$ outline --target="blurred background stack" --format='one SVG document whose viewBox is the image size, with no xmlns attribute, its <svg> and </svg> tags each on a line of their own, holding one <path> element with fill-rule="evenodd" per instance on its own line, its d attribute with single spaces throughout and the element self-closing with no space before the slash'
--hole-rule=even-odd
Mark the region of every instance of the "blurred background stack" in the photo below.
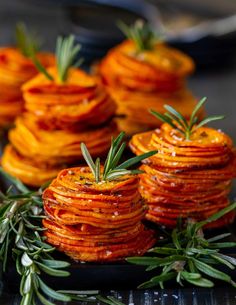
<svg viewBox="0 0 236 305">
<path fill-rule="evenodd" d="M 227 120 L 217 123 L 236 140 L 236 134 L 234 130 L 234 116 L 236 89 L 234 81 L 236 75 L 235 68 L 236 40 L 236 3 L 232 0 L 221 1 L 216 2 L 212 0 L 201 1 L 177 0 L 166 1 L 162 0 L 116 0 L 112 1 L 100 0 L 88 0 L 84 1 L 76 0 L 14 0 L 8 1 L 0 0 L 0 45 L 6 45 L 14 42 L 14 31 L 15 25 L 19 20 L 25 22 L 28 26 L 33 28 L 45 38 L 44 45 L 49 50 L 53 50 L 57 34 L 75 33 L 77 40 L 83 46 L 81 55 L 85 58 L 85 69 L 92 60 L 101 58 L 109 48 L 120 42 L 124 37 L 116 25 L 116 21 L 120 19 L 130 24 L 139 17 L 147 20 L 159 31 L 164 33 L 168 42 L 172 45 L 179 48 L 194 58 L 197 65 L 196 74 L 190 78 L 188 85 L 196 97 L 208 96 L 207 112 L 214 114 L 221 113 L 227 115 Z"/>
</svg>

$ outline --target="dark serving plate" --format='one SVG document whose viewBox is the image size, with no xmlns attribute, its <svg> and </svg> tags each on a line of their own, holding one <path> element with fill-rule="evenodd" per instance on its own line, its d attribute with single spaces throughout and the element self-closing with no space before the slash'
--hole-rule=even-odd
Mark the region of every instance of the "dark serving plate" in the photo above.
<svg viewBox="0 0 236 305">
<path fill-rule="evenodd" d="M 132 289 L 136 289 L 138 285 L 146 281 L 157 274 L 157 270 L 146 272 L 144 266 L 139 266 L 124 262 L 104 263 L 83 263 L 71 261 L 68 257 L 59 252 L 55 254 L 55 258 L 69 261 L 72 264 L 69 270 L 71 274 L 70 279 L 64 278 L 56 278 L 46 275 L 45 279 L 49 285 L 55 288 L 74 290 L 108 290 L 113 289 L 117 290 Z M 20 279 L 15 268 L 14 263 L 12 263 L 7 272 L 3 278 L 7 290 L 17 292 L 18 290 Z M 223 229 L 211 230 L 206 231 L 205 234 L 209 237 L 213 235 L 229 232 L 232 234 L 226 241 L 236 241 L 236 234 L 235 223 Z M 227 272 L 236 281 L 236 270 L 232 270 L 222 267 L 221 270 Z M 223 252 L 236 258 L 236 249 L 227 249 Z M 168 289 L 175 289 L 180 287 L 173 281 L 165 285 Z M 217 282 L 216 287 L 227 287 L 228 284 L 223 282 Z"/>
</svg>

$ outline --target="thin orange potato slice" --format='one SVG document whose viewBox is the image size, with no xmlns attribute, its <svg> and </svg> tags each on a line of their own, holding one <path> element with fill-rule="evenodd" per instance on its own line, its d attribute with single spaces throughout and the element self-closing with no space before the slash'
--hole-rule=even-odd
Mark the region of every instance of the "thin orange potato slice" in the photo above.
<svg viewBox="0 0 236 305">
<path fill-rule="evenodd" d="M 103 181 L 96 183 L 90 169 L 86 167 L 80 167 L 62 170 L 57 177 L 45 191 L 43 195 L 44 207 L 45 212 L 48 217 L 43 223 L 46 229 L 45 234 L 47 241 L 74 259 L 89 261 L 110 261 L 124 259 L 126 255 L 140 255 L 149 248 L 154 245 L 155 240 L 153 232 L 145 229 L 141 222 L 145 215 L 147 208 L 142 199 L 138 191 L 138 186 L 139 178 L 136 176 L 131 176 L 127 175 L 111 181 Z"/>
</svg>

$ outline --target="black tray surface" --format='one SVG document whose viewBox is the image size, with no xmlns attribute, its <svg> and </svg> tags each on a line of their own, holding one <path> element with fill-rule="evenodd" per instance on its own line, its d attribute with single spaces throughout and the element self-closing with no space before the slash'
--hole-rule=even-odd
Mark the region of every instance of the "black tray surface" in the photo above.
<svg viewBox="0 0 236 305">
<path fill-rule="evenodd" d="M 103 291 L 103 295 L 110 295 L 116 297 L 120 301 L 127 305 L 236 305 L 236 293 L 235 288 L 227 287 L 217 287 L 217 289 L 193 288 L 178 289 L 152 290 L 138 291 L 140 290 L 109 290 Z M 11 293 L 4 291 L 2 283 L 0 281 L 0 305 L 20 305 L 20 296 L 17 294 Z M 87 302 L 80 303 L 76 302 L 70 302 L 69 304 L 60 302 L 55 302 L 55 304 L 62 305 L 76 305 L 80 304 L 87 305 Z M 100 303 L 92 303 L 98 305 Z"/>
<path fill-rule="evenodd" d="M 72 261 L 62 253 L 56 253 L 55 258 L 69 261 L 72 264 L 69 270 L 71 274 L 70 279 L 64 278 L 53 278 L 49 276 L 45 276 L 46 282 L 56 289 L 63 287 L 60 289 L 79 290 L 83 289 L 88 290 L 100 289 L 104 290 L 111 289 L 136 289 L 138 285 L 156 275 L 157 271 L 146 272 L 144 266 L 139 266 L 124 262 L 102 263 L 81 263 Z M 5 287 L 11 291 L 18 292 L 19 282 L 20 280 L 15 269 L 13 261 L 11 266 L 3 278 L 6 285 Z M 236 221 L 235 223 L 223 230 L 211 230 L 205 233 L 208 237 L 218 234 L 229 232 L 232 234 L 226 241 L 236 241 L 235 228 Z M 228 273 L 236 281 L 236 270 L 231 270 L 222 266 L 221 270 Z M 236 249 L 225 249 L 224 253 L 236 257 Z M 174 281 L 164 286 L 175 289 L 178 286 Z M 226 287 L 229 285 L 223 282 L 217 282 L 216 286 Z"/>
</svg>

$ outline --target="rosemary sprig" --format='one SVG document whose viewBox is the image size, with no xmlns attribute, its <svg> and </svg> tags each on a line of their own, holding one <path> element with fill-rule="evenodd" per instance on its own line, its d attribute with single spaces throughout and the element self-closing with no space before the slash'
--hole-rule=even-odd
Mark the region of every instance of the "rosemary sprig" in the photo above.
<svg viewBox="0 0 236 305">
<path fill-rule="evenodd" d="M 48 79 L 53 80 L 53 78 L 47 71 L 43 65 L 41 64 L 36 55 L 40 48 L 40 42 L 36 35 L 30 34 L 26 27 L 24 23 L 18 23 L 16 27 L 16 39 L 18 48 L 20 49 L 23 55 L 31 59 L 35 65 L 36 68 L 48 78 Z"/>
<path fill-rule="evenodd" d="M 15 34 L 16 38 L 16 43 L 18 48 L 25 57 L 31 57 L 32 52 L 33 53 L 35 54 L 39 51 L 41 44 L 40 39 L 34 34 L 29 32 L 25 24 L 21 22 L 16 25 L 16 30 Z"/>
<path fill-rule="evenodd" d="M 126 146 L 126 143 L 122 141 L 126 133 L 122 132 L 116 138 L 111 140 L 111 146 L 108 153 L 107 158 L 106 158 L 103 171 L 101 171 L 100 158 L 97 158 L 95 162 L 93 160 L 85 144 L 81 142 L 81 150 L 84 158 L 94 176 L 96 183 L 103 181 L 109 181 L 114 180 L 124 175 L 135 174 L 143 173 L 139 170 L 129 169 L 130 167 L 147 158 L 157 153 L 157 151 L 153 151 L 131 158 L 127 160 L 120 164 L 119 163 L 123 154 L 124 150 Z"/>
<path fill-rule="evenodd" d="M 52 75 L 50 75 L 50 74 L 47 70 L 41 63 L 36 56 L 37 55 L 33 52 L 32 52 L 30 57 L 38 71 L 46 76 L 49 80 L 53 81 L 54 79 Z"/>
<path fill-rule="evenodd" d="M 21 305 L 35 305 L 37 300 L 40 300 L 43 305 L 56 305 L 47 298 L 67 302 L 73 300 L 85 301 L 91 303 L 99 301 L 103 304 L 118 305 L 125 305 L 111 296 L 101 296 L 98 291 L 56 291 L 47 285 L 42 278 L 42 274 L 46 274 L 56 277 L 67 277 L 71 274 L 64 269 L 70 266 L 69 262 L 57 260 L 52 256 L 55 250 L 55 248 L 48 244 L 42 235 L 43 230 L 41 221 L 44 217 L 42 199 L 42 187 L 37 191 L 31 191 L 18 180 L 10 176 L 0 168 L 0 172 L 12 185 L 5 194 L 0 191 L 0 262 L 2 265 L 3 272 L 6 272 L 9 258 L 11 255 L 16 265 L 16 269 L 21 277 L 20 287 L 21 301 Z M 13 189 L 13 185 L 18 190 L 16 195 Z"/>
<path fill-rule="evenodd" d="M 60 82 L 65 82 L 67 78 L 69 69 L 71 66 L 76 67 L 80 66 L 83 60 L 81 58 L 77 61 L 75 61 L 76 58 L 81 48 L 80 44 L 75 45 L 75 39 L 74 35 L 68 35 L 70 36 L 64 38 L 60 37 L 58 37 L 56 47 L 56 52 L 57 68 Z"/>
<path fill-rule="evenodd" d="M 75 61 L 78 54 L 81 48 L 80 44 L 75 45 L 75 39 L 74 35 L 68 35 L 70 36 L 64 38 L 60 36 L 57 38 L 56 49 L 56 63 L 58 74 L 58 78 L 60 83 L 62 83 L 66 82 L 68 76 L 69 70 L 72 66 L 75 67 L 79 67 L 83 61 L 82 57 L 76 61 Z M 37 58 L 35 52 L 31 49 L 30 56 L 31 58 L 39 72 L 43 73 L 48 79 L 53 81 L 54 79 L 52 75 L 44 68 Z"/>
<path fill-rule="evenodd" d="M 150 25 L 146 23 L 142 20 L 137 20 L 133 25 L 129 26 L 123 22 L 122 21 L 118 21 L 117 25 L 127 38 L 133 41 L 135 45 L 138 52 L 141 52 L 147 50 L 153 50 L 155 45 L 159 38 L 157 36 L 152 30 L 150 27 Z"/>
<path fill-rule="evenodd" d="M 159 113 L 154 110 L 150 110 L 151 115 L 152 114 L 158 119 L 165 123 L 167 123 L 182 134 L 184 135 L 186 140 L 190 140 L 191 139 L 191 135 L 198 129 L 203 126 L 213 121 L 220 120 L 224 119 L 224 116 L 220 115 L 214 116 L 212 116 L 205 118 L 201 121 L 198 120 L 197 114 L 200 109 L 204 104 L 206 101 L 206 97 L 203 97 L 197 104 L 193 110 L 193 111 L 190 117 L 190 120 L 188 121 L 184 118 L 182 114 L 177 111 L 172 107 L 168 105 L 163 106 L 169 112 L 167 112 L 163 114 Z"/>
<path fill-rule="evenodd" d="M 170 238 L 166 243 L 149 250 L 151 256 L 126 258 L 128 262 L 139 265 L 147 266 L 146 271 L 149 271 L 158 268 L 162 270 L 148 281 L 140 285 L 139 288 L 149 288 L 157 286 L 164 287 L 163 283 L 175 279 L 182 287 L 185 282 L 202 287 L 213 287 L 214 285 L 213 279 L 224 281 L 236 287 L 236 284 L 229 275 L 215 268 L 216 265 L 225 266 L 231 269 L 235 269 L 236 263 L 236 258 L 221 253 L 221 249 L 226 248 L 236 247 L 236 242 L 225 242 L 221 240 L 230 235 L 230 233 L 223 234 L 207 239 L 204 236 L 202 228 L 207 224 L 220 218 L 236 208 L 236 202 L 223 209 L 206 220 L 199 222 L 189 221 L 186 227 L 177 227 L 172 232 Z"/>
<path fill-rule="evenodd" d="M 39 298 L 44 305 L 53 304 L 47 300 L 46 297 L 52 297 L 57 300 L 66 301 L 72 300 L 68 296 L 57 292 L 48 286 L 41 278 L 41 274 L 45 273 L 54 276 L 64 277 L 69 275 L 69 271 L 62 270 L 70 265 L 68 262 L 56 260 L 50 255 L 55 249 L 45 242 L 44 238 L 41 234 L 43 230 L 41 223 L 43 217 L 42 210 L 42 205 L 41 194 L 39 191 L 35 192 L 30 191 L 19 181 L 9 176 L 7 177 L 21 193 L 16 195 L 11 190 L 5 195 L 1 193 L 0 216 L 0 259 L 3 265 L 3 272 L 6 272 L 8 261 L 11 253 L 15 262 L 17 271 L 21 275 L 20 292 L 22 298 L 21 305 L 30 305 L 35 304 L 35 299 Z M 0 172 L 7 176 L 1 168 Z"/>
</svg>

